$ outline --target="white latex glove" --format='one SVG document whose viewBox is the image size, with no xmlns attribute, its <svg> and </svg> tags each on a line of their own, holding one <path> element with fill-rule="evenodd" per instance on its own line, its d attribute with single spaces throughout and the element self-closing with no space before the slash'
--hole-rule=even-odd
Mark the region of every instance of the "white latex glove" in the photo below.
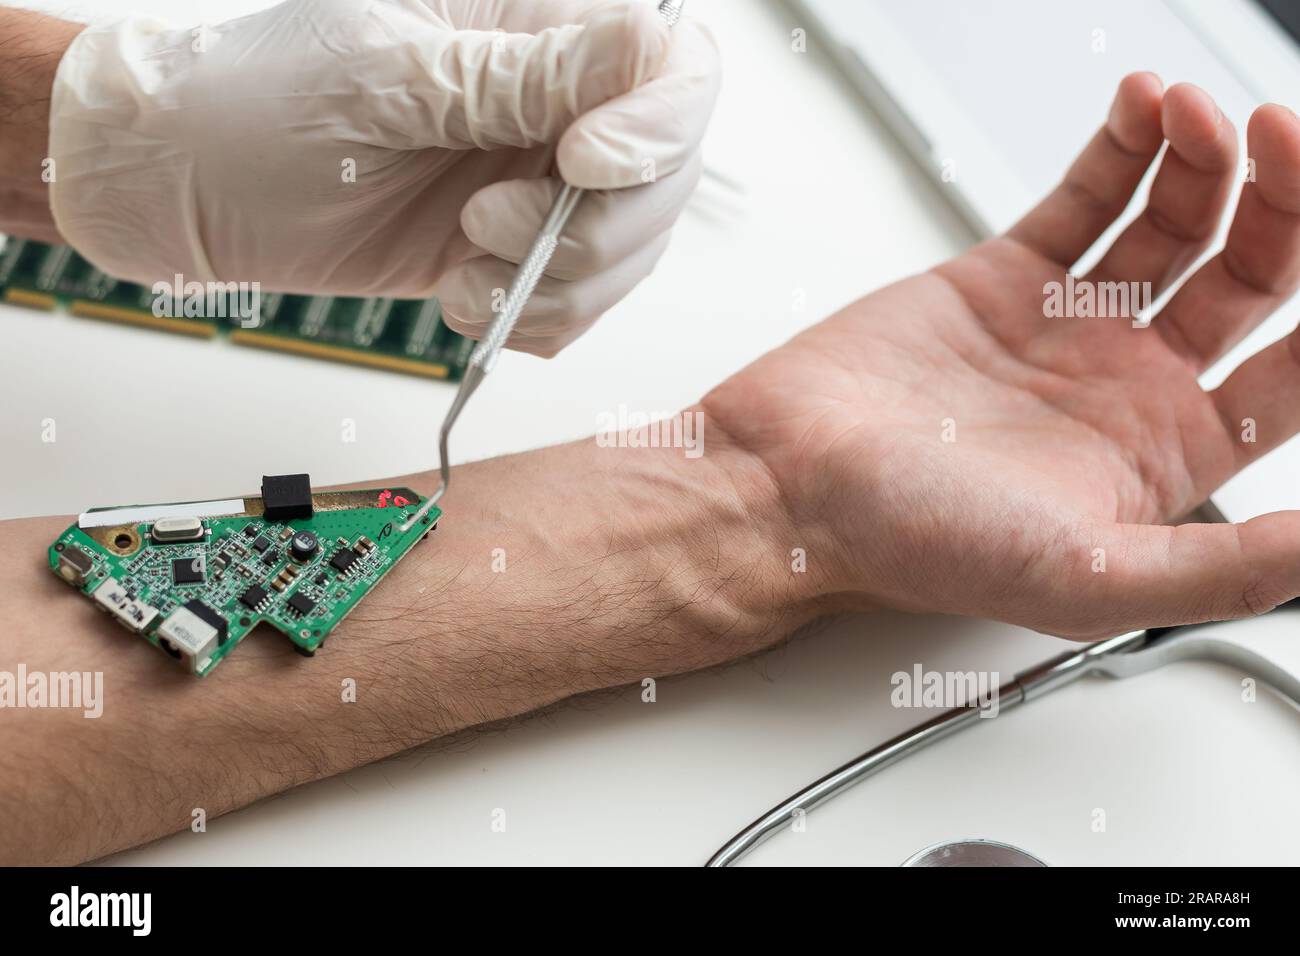
<svg viewBox="0 0 1300 956">
<path fill-rule="evenodd" d="M 60 64 L 52 97 L 50 147 L 56 177 L 50 187 L 52 214 L 64 238 L 108 274 L 149 285 L 160 280 L 260 282 L 265 291 L 442 298 L 452 328 L 477 337 L 484 329 L 558 187 L 555 170 L 573 185 L 603 191 L 585 196 L 510 341 L 515 348 L 550 356 L 571 341 L 650 273 L 701 171 L 699 145 L 717 93 L 720 61 L 706 30 L 685 18 L 670 34 L 649 0 L 290 0 L 266 11 L 203 29 L 175 29 L 140 16 L 92 27 L 77 37 Z"/>
</svg>

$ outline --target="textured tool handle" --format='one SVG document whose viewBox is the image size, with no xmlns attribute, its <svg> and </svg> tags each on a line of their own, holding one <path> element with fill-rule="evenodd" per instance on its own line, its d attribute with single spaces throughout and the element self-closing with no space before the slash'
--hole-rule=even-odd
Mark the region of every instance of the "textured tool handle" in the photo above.
<svg viewBox="0 0 1300 956">
<path fill-rule="evenodd" d="M 658 12 L 670 28 L 675 26 L 680 19 L 685 0 L 663 0 L 658 5 Z"/>
<path fill-rule="evenodd" d="M 535 238 L 525 258 L 519 265 L 498 315 L 492 322 L 472 352 L 469 361 L 470 366 L 482 366 L 484 371 L 490 371 L 495 360 L 513 330 L 524 307 L 544 273 L 558 245 L 558 236 L 544 233 Z"/>
</svg>

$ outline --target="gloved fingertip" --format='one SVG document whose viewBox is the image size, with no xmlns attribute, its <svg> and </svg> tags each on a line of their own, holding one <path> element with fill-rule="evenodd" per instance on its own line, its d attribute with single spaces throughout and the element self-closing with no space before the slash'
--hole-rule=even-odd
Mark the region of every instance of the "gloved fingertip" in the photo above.
<svg viewBox="0 0 1300 956">
<path fill-rule="evenodd" d="M 575 104 L 580 112 L 616 95 L 633 89 L 650 79 L 662 66 L 668 54 L 670 42 L 669 28 L 652 5 L 641 0 L 622 0 L 596 9 L 585 21 L 577 61 L 582 64 L 581 95 L 590 91 L 590 101 Z"/>
<path fill-rule="evenodd" d="M 460 226 L 467 239 L 476 246 L 483 249 L 483 244 L 480 240 L 484 231 L 490 224 L 490 215 L 487 208 L 491 205 L 490 195 L 484 196 L 484 189 L 480 189 L 469 198 L 461 210 L 459 218 Z"/>
<path fill-rule="evenodd" d="M 582 114 L 565 130 L 557 145 L 557 164 L 565 181 L 587 189 L 615 189 L 640 185 L 674 173 L 699 144 L 719 93 L 721 67 L 716 44 L 710 32 L 691 21 L 680 23 L 661 69 L 645 83 Z M 651 4 L 637 4 L 640 16 L 651 10 Z"/>
<path fill-rule="evenodd" d="M 654 4 L 639 0 L 617 0 L 596 7 L 582 22 L 589 28 L 596 27 L 598 32 L 608 29 L 615 32 L 604 35 L 606 40 L 616 41 L 621 38 L 625 50 L 635 50 L 653 61 L 652 65 L 657 66 L 667 53 L 672 32 L 665 20 L 658 14 Z"/>
<path fill-rule="evenodd" d="M 580 119 L 566 131 L 557 148 L 556 161 L 563 181 L 584 189 L 620 189 L 651 183 L 676 171 L 691 146 L 670 117 L 655 118 L 648 109 L 640 118 L 626 118 L 610 112 L 598 122 Z"/>
<path fill-rule="evenodd" d="M 559 189 L 559 183 L 551 179 L 545 182 L 555 184 L 551 190 L 539 190 L 539 180 L 503 180 L 488 184 L 472 194 L 462 208 L 459 219 L 462 230 L 473 245 L 497 255 L 503 250 L 495 248 L 490 238 L 501 235 L 502 222 L 509 222 L 526 231 L 535 231 L 549 206 L 554 192 Z"/>
<path fill-rule="evenodd" d="M 586 190 L 621 188 L 634 183 L 634 159 L 616 143 L 612 143 L 596 129 L 587 124 L 580 127 L 575 124 L 565 135 L 557 149 L 556 160 L 559 173 L 564 182 Z"/>
<path fill-rule="evenodd" d="M 485 329 L 485 326 L 467 321 L 457 313 L 448 308 L 444 301 L 443 306 L 443 321 L 450 330 L 462 336 L 475 340 L 479 339 Z"/>
</svg>

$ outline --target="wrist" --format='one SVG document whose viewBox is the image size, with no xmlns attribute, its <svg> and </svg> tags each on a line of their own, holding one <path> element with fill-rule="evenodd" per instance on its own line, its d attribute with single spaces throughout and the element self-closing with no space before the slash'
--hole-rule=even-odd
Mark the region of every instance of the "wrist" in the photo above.
<svg viewBox="0 0 1300 956">
<path fill-rule="evenodd" d="M 0 211 L 0 232 L 52 242 L 60 241 L 48 204 L 48 183 L 58 172 L 47 165 L 50 98 L 60 58 L 84 26 L 22 10 L 0 10 Z"/>
<path fill-rule="evenodd" d="M 509 716 L 574 694 L 720 664 L 771 645 L 829 609 L 818 578 L 799 560 L 800 538 L 764 465 L 718 430 L 700 409 L 690 409 L 695 448 L 653 446 L 625 435 L 596 438 L 458 468 L 444 503 L 447 515 L 427 547 L 411 554 L 404 572 L 427 584 L 415 612 L 428 629 L 429 666 L 452 686 L 475 685 L 491 669 L 496 702 L 474 699 L 467 712 L 450 715 L 454 726 Z M 427 474 L 402 480 L 425 493 L 437 479 Z M 409 600 L 409 592 L 392 591 L 393 601 Z"/>
</svg>

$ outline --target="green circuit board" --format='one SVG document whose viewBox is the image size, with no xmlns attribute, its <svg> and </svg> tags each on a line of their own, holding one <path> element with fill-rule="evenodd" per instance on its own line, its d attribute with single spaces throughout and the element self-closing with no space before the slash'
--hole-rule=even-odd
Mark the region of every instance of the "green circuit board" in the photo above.
<svg viewBox="0 0 1300 956">
<path fill-rule="evenodd" d="M 236 344 L 441 379 L 460 379 L 474 342 L 455 333 L 445 324 L 438 299 L 357 298 L 259 293 L 256 325 L 247 320 L 237 292 L 204 293 L 204 309 L 188 309 L 183 286 L 179 294 L 161 295 L 154 288 L 118 280 L 104 274 L 70 248 L 10 237 L 0 251 L 0 298 L 9 303 L 46 310 L 64 307 L 74 315 L 202 338 L 223 338 Z"/>
<path fill-rule="evenodd" d="M 416 492 L 403 488 L 311 493 L 306 475 L 264 479 L 262 496 L 204 502 L 95 509 L 84 514 L 52 543 L 47 554 L 51 570 L 128 630 L 148 640 L 198 676 L 206 676 L 255 626 L 265 623 L 284 633 L 303 654 L 313 655 L 329 635 L 409 549 L 434 529 L 441 513 L 436 507 L 404 533 L 400 527 L 424 501 Z M 294 504 L 285 506 L 283 485 L 287 479 Z M 268 481 L 280 484 L 269 491 Z"/>
</svg>

